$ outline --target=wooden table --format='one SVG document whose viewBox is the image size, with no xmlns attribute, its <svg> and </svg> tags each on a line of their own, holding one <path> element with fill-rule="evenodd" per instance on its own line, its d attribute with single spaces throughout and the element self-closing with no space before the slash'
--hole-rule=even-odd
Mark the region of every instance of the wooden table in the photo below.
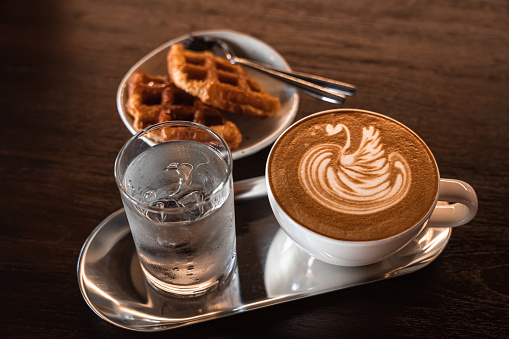
<svg viewBox="0 0 509 339">
<path fill-rule="evenodd" d="M 98 318 L 85 303 L 77 286 L 76 267 L 79 251 L 87 236 L 105 217 L 122 206 L 113 175 L 114 158 L 130 135 L 117 114 L 115 96 L 118 83 L 133 63 L 157 46 L 182 34 L 205 29 L 226 28 L 252 35 L 275 47 L 295 70 L 321 75 L 355 84 L 359 92 L 343 106 L 381 112 L 406 124 L 423 138 L 435 155 L 442 176 L 463 179 L 476 189 L 479 200 L 479 215 L 467 225 L 453 231 L 450 242 L 440 257 L 426 268 L 408 275 L 151 335 L 155 337 L 255 337 L 271 335 L 282 337 L 377 337 L 381 336 L 440 337 L 505 337 L 509 332 L 509 265 L 508 260 L 509 150 L 509 4 L 501 0 L 457 1 L 254 1 L 151 1 L 135 3 L 126 1 L 56 1 L 34 2 L 10 0 L 0 3 L 0 100 L 2 127 L 0 135 L 1 220 L 0 247 L 0 335 L 27 337 L 111 337 L 143 334 L 122 330 Z M 268 148 L 234 163 L 234 180 L 263 175 Z M 302 95 L 298 117 L 337 106 Z"/>
</svg>

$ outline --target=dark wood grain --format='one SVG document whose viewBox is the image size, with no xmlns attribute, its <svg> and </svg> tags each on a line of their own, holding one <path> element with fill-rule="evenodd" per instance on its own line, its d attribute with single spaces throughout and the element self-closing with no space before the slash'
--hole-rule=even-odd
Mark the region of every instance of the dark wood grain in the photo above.
<svg viewBox="0 0 509 339">
<path fill-rule="evenodd" d="M 231 1 L 227 0 L 205 1 L 23 1 L 5 0 L 0 2 L 0 87 L 1 130 L 0 137 L 1 218 L 0 223 L 0 335 L 11 337 L 94 337 L 149 336 L 122 330 L 99 319 L 84 303 L 77 285 L 76 266 L 81 245 L 99 222 L 122 205 L 113 177 L 113 163 L 118 151 L 130 135 L 119 118 L 115 104 L 116 87 L 130 66 L 152 49 L 176 36 L 202 29 L 228 28 L 252 35 L 276 47 L 294 69 L 353 83 L 358 87 L 358 95 L 348 100 L 345 106 L 376 111 L 400 120 L 419 134 L 434 152 L 443 177 L 460 178 L 475 187 L 479 200 L 479 214 L 470 224 L 455 230 L 443 254 L 428 267 L 410 275 L 165 332 L 150 335 L 154 337 L 256 337 L 274 335 L 281 337 L 462 337 L 507 338 L 509 333 L 509 220 L 508 215 L 509 197 L 509 2 L 502 0 L 456 1 Z M 234 163 L 235 180 L 262 175 L 268 148 L 257 154 Z M 298 117 L 336 106 L 303 95 Z"/>
</svg>

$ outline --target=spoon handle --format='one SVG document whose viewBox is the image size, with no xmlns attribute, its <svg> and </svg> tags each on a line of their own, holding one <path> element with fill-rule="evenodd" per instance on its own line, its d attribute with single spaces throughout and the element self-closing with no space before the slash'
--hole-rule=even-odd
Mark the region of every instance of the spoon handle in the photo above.
<svg viewBox="0 0 509 339">
<path fill-rule="evenodd" d="M 236 63 L 244 65 L 274 77 L 282 81 L 299 88 L 308 94 L 328 102 L 340 104 L 344 103 L 345 99 L 345 95 L 354 95 L 356 90 L 354 86 L 352 85 L 324 78 L 302 73 L 287 72 L 254 62 L 250 60 L 236 57 L 234 60 Z"/>
<path fill-rule="evenodd" d="M 265 66 L 268 68 L 293 77 L 324 87 L 331 91 L 335 92 L 340 93 L 346 96 L 354 96 L 356 92 L 355 86 L 350 84 L 330 79 L 304 73 L 292 71 L 293 72 L 289 72 L 274 68 L 270 66 Z"/>
</svg>

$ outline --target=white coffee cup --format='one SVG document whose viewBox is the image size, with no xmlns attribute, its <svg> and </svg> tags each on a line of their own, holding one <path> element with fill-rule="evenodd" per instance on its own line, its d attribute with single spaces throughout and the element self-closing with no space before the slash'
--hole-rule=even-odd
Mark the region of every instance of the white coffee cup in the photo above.
<svg viewBox="0 0 509 339">
<path fill-rule="evenodd" d="M 383 239 L 362 241 L 339 240 L 319 234 L 302 225 L 289 215 L 285 211 L 276 200 L 275 195 L 271 190 L 269 164 L 271 157 L 280 140 L 295 124 L 287 129 L 278 139 L 272 149 L 267 162 L 266 171 L 266 184 L 269 201 L 276 218 L 281 227 L 294 242 L 302 249 L 318 259 L 327 263 L 344 266 L 361 266 L 378 262 L 397 252 L 412 240 L 426 227 L 454 227 L 464 225 L 473 219 L 477 212 L 478 203 L 474 189 L 468 184 L 462 181 L 453 179 L 437 179 L 437 188 L 434 202 L 423 218 L 400 233 Z M 362 112 L 382 116 L 377 113 L 352 109 L 341 109 L 316 113 L 301 120 L 310 119 L 317 115 L 335 112 Z M 433 157 L 431 156 L 438 176 L 438 168 Z"/>
</svg>

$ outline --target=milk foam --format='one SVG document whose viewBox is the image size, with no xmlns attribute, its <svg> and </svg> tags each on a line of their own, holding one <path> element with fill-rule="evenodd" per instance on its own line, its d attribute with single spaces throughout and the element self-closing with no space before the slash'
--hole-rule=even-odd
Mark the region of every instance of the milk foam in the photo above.
<svg viewBox="0 0 509 339">
<path fill-rule="evenodd" d="M 375 213 L 389 208 L 404 199 L 410 189 L 411 177 L 411 170 L 406 160 L 397 151 L 386 155 L 379 131 L 373 126 L 363 126 L 362 131 L 362 138 L 356 149 L 351 149 L 351 132 L 345 124 L 332 125 L 327 123 L 321 130 L 330 137 L 330 143 L 322 143 L 312 146 L 304 155 L 300 161 L 298 173 L 300 182 L 310 196 L 319 203 L 330 209 L 343 213 L 361 215 Z M 346 139 L 345 144 L 335 143 L 338 133 L 346 133 Z"/>
</svg>

